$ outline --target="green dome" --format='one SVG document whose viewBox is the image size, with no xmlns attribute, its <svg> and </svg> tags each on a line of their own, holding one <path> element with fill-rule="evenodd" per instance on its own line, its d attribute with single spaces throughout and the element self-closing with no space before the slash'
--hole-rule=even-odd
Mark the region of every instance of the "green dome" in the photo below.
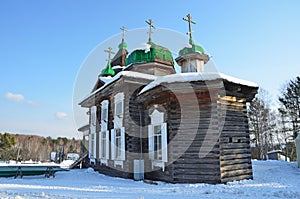
<svg viewBox="0 0 300 199">
<path fill-rule="evenodd" d="M 179 51 L 179 56 L 181 56 L 185 54 L 193 53 L 198 52 L 202 54 L 205 54 L 205 52 L 203 48 L 199 45 L 194 44 L 194 42 L 189 42 L 192 43 L 191 46 L 192 47 L 185 47 Z"/>
<path fill-rule="evenodd" d="M 159 60 L 165 61 L 168 62 L 173 65 L 174 63 L 173 59 L 172 54 L 168 49 L 162 46 L 153 43 L 153 42 L 149 42 L 146 44 L 150 45 L 150 50 L 140 49 L 133 51 L 128 57 L 126 61 L 127 64 L 141 63 L 146 62 L 153 62 Z"/>
<path fill-rule="evenodd" d="M 118 47 L 120 49 L 127 49 L 128 46 L 127 45 L 125 42 L 121 42 Z"/>
<path fill-rule="evenodd" d="M 107 64 L 106 68 L 102 70 L 101 75 L 102 76 L 114 76 L 115 75 L 115 71 L 113 70 L 111 66 L 110 61 L 108 61 Z"/>
</svg>

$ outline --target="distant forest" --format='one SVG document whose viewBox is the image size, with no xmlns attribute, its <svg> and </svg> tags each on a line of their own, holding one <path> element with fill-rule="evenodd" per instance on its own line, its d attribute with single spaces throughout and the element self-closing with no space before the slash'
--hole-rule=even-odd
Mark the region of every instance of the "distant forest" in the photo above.
<svg viewBox="0 0 300 199">
<path fill-rule="evenodd" d="M 45 138 L 45 137 L 34 135 L 13 134 L 7 133 L 0 133 L 0 158 L 3 162 L 3 160 L 17 160 L 21 161 L 25 160 L 42 161 L 50 161 L 50 153 L 54 151 L 61 151 L 63 150 L 65 154 L 70 153 L 81 153 L 81 140 L 76 140 L 75 138 L 69 139 L 65 137 L 51 138 L 50 136 Z"/>
<path fill-rule="evenodd" d="M 291 161 L 296 161 L 296 150 L 294 141 L 300 131 L 300 76 L 299 76 L 283 85 L 278 98 L 277 106 L 271 101 L 272 97 L 266 90 L 260 89 L 258 94 L 248 106 L 248 113 L 250 132 L 252 147 L 252 158 L 259 159 L 266 159 L 268 151 L 277 150 L 281 150 L 285 156 L 289 157 Z"/>
</svg>

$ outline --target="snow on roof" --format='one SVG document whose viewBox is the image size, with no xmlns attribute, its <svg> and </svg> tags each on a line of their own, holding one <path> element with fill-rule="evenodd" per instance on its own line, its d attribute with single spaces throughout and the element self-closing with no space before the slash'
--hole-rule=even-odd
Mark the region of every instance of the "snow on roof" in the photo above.
<svg viewBox="0 0 300 199">
<path fill-rule="evenodd" d="M 150 51 L 151 45 L 147 43 L 142 43 L 141 46 L 138 47 L 133 49 L 132 52 L 134 52 L 136 50 L 144 50 L 145 52 L 146 53 Z"/>
<path fill-rule="evenodd" d="M 237 83 L 235 84 L 245 85 L 251 87 L 257 87 L 259 86 L 255 83 L 249 81 L 243 80 L 227 75 L 220 73 L 200 73 L 195 72 L 191 73 L 180 73 L 163 76 L 157 78 L 157 79 L 150 83 L 141 90 L 139 94 L 141 94 L 163 83 L 183 82 L 202 81 L 214 80 L 219 79 L 224 79 L 230 82 Z"/>
<path fill-rule="evenodd" d="M 77 130 L 82 132 L 89 129 L 89 124 L 86 124 L 84 125 L 77 129 Z"/>
<path fill-rule="evenodd" d="M 87 99 L 105 88 L 106 87 L 119 79 L 123 76 L 130 77 L 146 79 L 151 80 L 155 80 L 157 77 L 153 75 L 146 74 L 132 71 L 122 71 L 113 77 L 109 77 L 111 78 L 106 77 L 107 83 L 106 81 L 104 85 L 93 92 L 89 94 L 80 101 L 79 104 L 80 104 Z M 101 78 L 103 78 L 102 76 Z"/>
<path fill-rule="evenodd" d="M 106 84 L 107 82 L 111 81 L 112 77 L 108 76 L 109 77 L 104 77 L 100 76 L 99 79 Z"/>
<path fill-rule="evenodd" d="M 116 65 L 111 68 L 113 69 L 122 69 L 125 68 L 119 65 Z"/>
<path fill-rule="evenodd" d="M 221 73 L 219 73 L 221 77 L 222 78 L 230 82 L 237 83 L 235 84 L 245 85 L 251 87 L 257 87 L 259 86 L 255 83 L 247 80 L 244 80 L 234 77 Z"/>
</svg>

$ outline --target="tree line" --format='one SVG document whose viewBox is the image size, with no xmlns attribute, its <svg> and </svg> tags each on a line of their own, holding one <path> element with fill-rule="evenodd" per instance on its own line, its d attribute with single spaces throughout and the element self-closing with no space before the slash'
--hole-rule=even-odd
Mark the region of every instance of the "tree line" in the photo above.
<svg viewBox="0 0 300 199">
<path fill-rule="evenodd" d="M 26 160 L 41 161 L 50 161 L 50 152 L 63 151 L 66 153 L 81 153 L 81 140 L 76 140 L 75 138 L 69 139 L 65 137 L 51 138 L 50 136 L 46 137 L 31 135 L 14 134 L 6 133 L 0 133 L 0 160 L 6 161 L 7 160 L 16 160 L 21 161 Z"/>
<path fill-rule="evenodd" d="M 258 159 L 266 159 L 268 151 L 277 150 L 282 150 L 283 154 L 292 161 L 296 159 L 296 151 L 294 141 L 300 131 L 300 77 L 291 80 L 285 85 L 283 87 L 278 97 L 277 108 L 272 107 L 272 103 L 270 95 L 266 90 L 260 89 L 257 95 L 249 105 L 248 108 L 248 114 L 252 148 L 252 157 Z"/>
</svg>

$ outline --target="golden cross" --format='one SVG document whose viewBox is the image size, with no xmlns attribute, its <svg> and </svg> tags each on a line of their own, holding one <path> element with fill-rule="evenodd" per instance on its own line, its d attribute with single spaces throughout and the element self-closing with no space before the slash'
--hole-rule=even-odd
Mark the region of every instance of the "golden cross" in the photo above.
<svg viewBox="0 0 300 199">
<path fill-rule="evenodd" d="M 110 61 L 111 59 L 111 54 L 116 54 L 112 51 L 112 47 L 109 47 L 108 50 L 104 50 L 104 52 L 108 53 L 108 57 L 107 61 Z"/>
<path fill-rule="evenodd" d="M 149 42 L 151 42 L 151 35 L 153 32 L 152 33 L 152 28 L 155 29 L 154 25 L 153 27 L 153 23 L 152 19 L 147 20 L 149 21 L 145 21 L 149 26 L 150 29 L 148 33 L 149 33 Z"/>
<path fill-rule="evenodd" d="M 119 29 L 123 30 L 122 31 L 122 42 L 124 42 L 125 34 L 126 31 L 127 33 L 127 30 L 125 26 L 121 26 L 123 27 Z"/>
<path fill-rule="evenodd" d="M 186 34 L 188 34 L 190 38 L 190 43 L 192 40 L 192 31 L 193 33 L 192 29 L 191 24 L 196 24 L 196 22 L 194 21 L 192 21 L 192 17 L 189 13 L 187 16 L 187 18 L 183 18 L 183 20 L 188 22 L 189 26 L 189 32 Z"/>
</svg>

